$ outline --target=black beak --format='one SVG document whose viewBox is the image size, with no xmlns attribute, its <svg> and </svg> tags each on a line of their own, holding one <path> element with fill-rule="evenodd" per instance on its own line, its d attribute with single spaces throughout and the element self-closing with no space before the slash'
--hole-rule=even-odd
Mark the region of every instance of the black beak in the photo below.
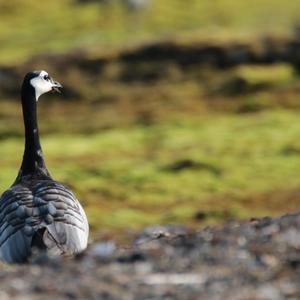
<svg viewBox="0 0 300 300">
<path fill-rule="evenodd" d="M 61 90 L 63 87 L 59 82 L 55 81 L 51 78 L 52 86 L 52 91 L 55 92 L 61 93 Z"/>
</svg>

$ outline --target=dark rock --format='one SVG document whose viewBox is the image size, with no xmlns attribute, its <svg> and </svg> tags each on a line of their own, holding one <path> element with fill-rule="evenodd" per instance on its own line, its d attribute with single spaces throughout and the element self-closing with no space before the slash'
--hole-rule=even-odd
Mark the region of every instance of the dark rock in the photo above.
<svg viewBox="0 0 300 300">
<path fill-rule="evenodd" d="M 37 252 L 27 266 L 2 266 L 0 274 L 0 298 L 29 299 L 41 298 L 46 299 L 129 299 L 176 299 L 180 300 L 197 299 L 205 299 L 220 300 L 225 298 L 234 300 L 255 299 L 273 300 L 278 299 L 299 299 L 300 261 L 299 248 L 300 214 L 292 214 L 277 218 L 257 218 L 247 222 L 233 222 L 196 231 L 180 226 L 151 226 L 140 233 L 134 243 L 120 249 L 113 241 L 90 244 L 90 248 L 75 259 L 57 258 L 50 257 L 44 252 Z"/>
</svg>

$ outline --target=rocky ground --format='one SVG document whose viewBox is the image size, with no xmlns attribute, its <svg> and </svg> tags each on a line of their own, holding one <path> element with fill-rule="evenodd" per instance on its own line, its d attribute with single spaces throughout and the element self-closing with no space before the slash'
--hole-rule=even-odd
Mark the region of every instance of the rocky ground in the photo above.
<svg viewBox="0 0 300 300">
<path fill-rule="evenodd" d="M 2 266 L 0 273 L 0 299 L 149 299 L 198 299 L 265 300 L 300 299 L 300 213 L 275 219 L 267 218 L 245 222 L 234 222 L 197 231 L 193 231 L 182 227 L 151 227 L 142 232 L 129 247 L 121 249 L 112 242 L 93 243 L 85 253 L 73 259 L 57 259 L 39 255 L 29 265 L 19 266 Z"/>
</svg>

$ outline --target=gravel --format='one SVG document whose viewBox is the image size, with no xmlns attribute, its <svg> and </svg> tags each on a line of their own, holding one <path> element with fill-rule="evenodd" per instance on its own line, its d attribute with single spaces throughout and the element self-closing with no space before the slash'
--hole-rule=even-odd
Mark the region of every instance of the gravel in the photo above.
<svg viewBox="0 0 300 300">
<path fill-rule="evenodd" d="M 240 300 L 265 300 L 300 299 L 300 213 L 272 219 L 271 218 L 255 219 L 245 222 L 233 222 L 196 231 L 180 226 L 155 226 L 147 228 L 137 236 L 134 242 L 126 248 L 120 248 L 112 241 L 92 243 L 86 252 L 75 258 L 52 258 L 40 253 L 28 265 L 0 266 L 0 299 L 32 300 L 39 299 L 116 299 L 141 299 L 145 300 L 160 299 L 174 299 L 187 300 L 202 299 L 217 300 L 221 299 Z"/>
</svg>

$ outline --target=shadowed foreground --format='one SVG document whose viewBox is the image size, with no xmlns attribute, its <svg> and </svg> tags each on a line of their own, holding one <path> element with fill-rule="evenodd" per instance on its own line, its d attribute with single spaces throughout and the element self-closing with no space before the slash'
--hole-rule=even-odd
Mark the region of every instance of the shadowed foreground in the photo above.
<svg viewBox="0 0 300 300">
<path fill-rule="evenodd" d="M 197 232 L 178 227 L 164 227 L 148 228 L 139 235 L 131 247 L 121 249 L 112 242 L 93 243 L 86 253 L 73 260 L 53 259 L 42 256 L 37 257 L 30 266 L 4 266 L 0 272 L 1 280 L 0 295 L 1 299 L 67 299 L 231 299 L 254 299 L 258 300 L 291 299 L 299 299 L 300 257 L 299 251 L 300 243 L 300 213 L 275 219 L 267 218 L 240 223 L 234 222 L 221 226 L 208 228 Z"/>
</svg>

